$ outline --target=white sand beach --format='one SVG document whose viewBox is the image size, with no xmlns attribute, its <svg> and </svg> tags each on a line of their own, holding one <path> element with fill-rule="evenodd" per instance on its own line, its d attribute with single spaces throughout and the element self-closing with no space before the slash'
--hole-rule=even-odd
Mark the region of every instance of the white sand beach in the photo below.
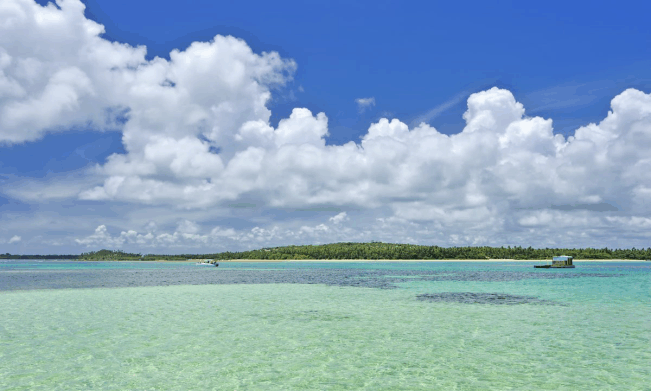
<svg viewBox="0 0 651 391">
<path fill-rule="evenodd" d="M 551 259 L 531 260 L 503 259 L 418 259 L 404 259 L 392 260 L 382 259 L 378 260 L 360 259 L 330 259 L 326 260 L 320 259 L 281 260 L 252 259 L 238 259 L 234 260 L 218 260 L 218 262 L 307 262 L 348 263 L 371 262 L 375 263 L 382 262 L 480 262 L 484 263 L 499 262 L 523 262 L 540 263 L 551 262 Z M 644 262 L 646 261 L 640 260 L 613 259 L 579 260 L 574 259 L 574 263 L 579 264 L 585 262 Z"/>
</svg>

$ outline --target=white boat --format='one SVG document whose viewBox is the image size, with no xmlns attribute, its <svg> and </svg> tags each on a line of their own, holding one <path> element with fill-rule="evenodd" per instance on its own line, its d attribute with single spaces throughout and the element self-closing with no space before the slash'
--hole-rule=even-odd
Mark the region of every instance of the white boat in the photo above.
<svg viewBox="0 0 651 391">
<path fill-rule="evenodd" d="M 209 266 L 213 266 L 217 267 L 220 265 L 216 262 L 209 262 L 213 260 L 207 260 L 203 262 L 197 262 L 196 265 Z"/>
</svg>

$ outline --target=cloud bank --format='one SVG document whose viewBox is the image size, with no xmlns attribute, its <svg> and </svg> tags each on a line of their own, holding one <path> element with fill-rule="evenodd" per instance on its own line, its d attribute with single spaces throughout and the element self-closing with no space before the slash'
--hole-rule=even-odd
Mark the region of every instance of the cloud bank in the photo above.
<svg viewBox="0 0 651 391">
<path fill-rule="evenodd" d="M 146 49 L 102 39 L 103 26 L 84 17 L 84 6 L 79 0 L 61 0 L 44 8 L 28 0 L 5 0 L 0 7 L 0 142 L 8 146 L 40 139 L 45 133 L 80 128 L 120 131 L 126 153 L 113 155 L 86 173 L 86 180 L 76 181 L 74 191 L 64 192 L 63 198 L 106 203 L 117 202 L 144 206 L 165 206 L 185 210 L 202 210 L 249 202 L 264 210 L 331 207 L 357 212 L 360 219 L 344 212 L 328 218 L 321 225 L 305 226 L 304 234 L 272 234 L 275 224 L 269 222 L 259 243 L 272 244 L 296 240 L 331 241 L 340 237 L 385 238 L 378 226 L 394 232 L 390 238 L 435 244 L 552 244 L 570 240 L 585 245 L 623 245 L 648 241 L 651 222 L 651 160 L 647 152 L 651 146 L 651 95 L 630 88 L 613 98 L 610 110 L 602 121 L 578 128 L 570 138 L 554 133 L 552 119 L 526 116 L 525 109 L 508 90 L 493 88 L 468 96 L 464 128 L 450 136 L 423 122 L 411 127 L 398 119 L 383 118 L 371 124 L 360 141 L 327 146 L 328 122 L 327 114 L 296 108 L 273 128 L 267 106 L 273 90 L 289 82 L 297 64 L 274 53 L 254 53 L 244 40 L 219 35 L 209 42 L 196 42 L 183 50 L 173 50 L 168 59 L 145 60 Z M 90 235 L 77 237 L 76 244 L 81 246 L 133 243 L 160 246 L 196 241 L 206 244 L 244 242 L 251 231 L 236 231 L 229 227 L 203 228 L 190 221 L 185 226 L 163 236 L 127 230 L 112 237 L 103 223 Z M 60 183 L 30 184 L 23 186 L 41 194 L 61 187 Z M 5 188 L 6 195 L 30 201 L 30 194 Z M 368 107 L 374 100 L 356 100 L 360 107 Z M 624 239 L 614 241 L 609 232 L 618 232 Z"/>
</svg>

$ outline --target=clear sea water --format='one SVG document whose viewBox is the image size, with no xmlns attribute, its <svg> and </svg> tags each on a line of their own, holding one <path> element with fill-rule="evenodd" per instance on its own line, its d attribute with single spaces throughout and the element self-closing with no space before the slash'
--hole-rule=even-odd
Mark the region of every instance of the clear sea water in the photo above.
<svg viewBox="0 0 651 391">
<path fill-rule="evenodd" d="M 651 262 L 627 263 L 576 262 L 577 269 L 555 270 L 534 270 L 531 263 L 223 263 L 217 268 L 184 263 L 97 263 L 50 261 L 0 261 L 0 390 L 536 390 L 651 390 Z"/>
</svg>

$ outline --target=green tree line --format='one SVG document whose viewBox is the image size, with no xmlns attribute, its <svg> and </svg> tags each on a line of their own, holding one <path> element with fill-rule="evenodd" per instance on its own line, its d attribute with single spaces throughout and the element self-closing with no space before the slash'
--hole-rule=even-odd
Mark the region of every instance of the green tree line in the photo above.
<svg viewBox="0 0 651 391">
<path fill-rule="evenodd" d="M 643 249 L 632 248 L 630 249 L 560 248 L 504 247 L 446 247 L 374 242 L 368 243 L 349 243 L 317 245 L 289 246 L 267 248 L 237 252 L 226 252 L 207 254 L 152 254 L 128 253 L 121 250 L 103 250 L 83 253 L 79 255 L 30 255 L 0 254 L 0 259 L 62 259 L 96 261 L 171 260 L 202 259 L 229 260 L 245 259 L 268 260 L 289 260 L 312 259 L 322 260 L 351 259 L 369 259 L 388 260 L 397 259 L 515 259 L 521 260 L 536 259 L 549 259 L 558 255 L 569 255 L 577 259 L 621 259 L 642 260 L 651 259 L 651 248 Z"/>
<path fill-rule="evenodd" d="M 573 248 L 547 248 L 537 249 L 530 247 L 446 247 L 374 242 L 370 243 L 340 243 L 321 245 L 289 246 L 270 248 L 239 252 L 225 252 L 205 255 L 206 258 L 221 259 L 267 259 L 271 260 L 296 259 L 383 259 L 387 260 L 396 259 L 516 259 L 522 260 L 535 259 L 550 259 L 554 256 L 561 255 L 569 255 L 577 259 L 627 259 L 642 260 L 651 259 L 651 248 L 643 249 Z"/>
</svg>

